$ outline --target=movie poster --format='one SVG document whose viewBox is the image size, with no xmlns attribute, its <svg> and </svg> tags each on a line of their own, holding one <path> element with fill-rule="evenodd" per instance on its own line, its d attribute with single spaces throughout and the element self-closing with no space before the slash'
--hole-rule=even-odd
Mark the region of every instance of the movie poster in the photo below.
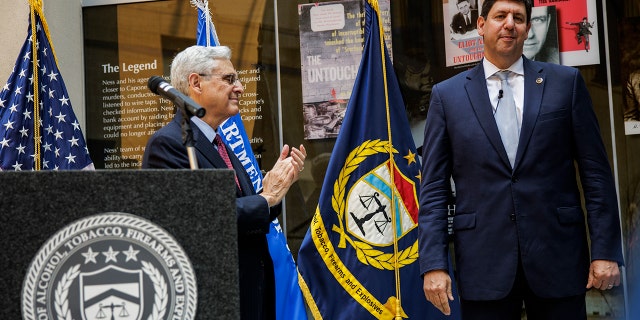
<svg viewBox="0 0 640 320">
<path fill-rule="evenodd" d="M 359 68 L 364 42 L 364 9 L 362 0 L 346 0 L 342 1 L 302 4 L 298 6 L 300 33 L 301 74 L 303 103 L 304 131 L 304 138 L 308 140 L 315 139 L 336 138 L 338 134 Z M 379 4 L 387 49 L 391 56 L 391 41 L 390 0 L 381 0 Z"/>
<path fill-rule="evenodd" d="M 479 14 L 482 0 L 476 0 L 460 1 L 454 0 L 443 0 L 444 34 L 445 43 L 446 65 L 447 67 L 474 63 L 480 61 L 483 57 L 484 46 L 482 37 L 478 35 L 477 26 L 477 19 Z"/>
<path fill-rule="evenodd" d="M 560 57 L 560 63 L 564 65 L 575 66 L 587 65 L 600 63 L 598 29 L 601 24 L 597 19 L 596 0 L 534 0 L 534 6 L 549 6 L 553 5 L 556 7 Z"/>
<path fill-rule="evenodd" d="M 530 20 L 531 26 L 523 47 L 523 53 L 525 57 L 532 60 L 560 64 L 559 51 L 559 47 L 557 25 L 557 14 L 555 6 L 541 6 L 539 7 L 533 7 Z"/>
<path fill-rule="evenodd" d="M 623 94 L 623 105 L 624 109 L 623 113 L 625 129 L 625 135 L 631 135 L 640 134 L 640 18 L 625 18 L 619 25 L 620 38 L 621 66 L 621 71 Z"/>
</svg>

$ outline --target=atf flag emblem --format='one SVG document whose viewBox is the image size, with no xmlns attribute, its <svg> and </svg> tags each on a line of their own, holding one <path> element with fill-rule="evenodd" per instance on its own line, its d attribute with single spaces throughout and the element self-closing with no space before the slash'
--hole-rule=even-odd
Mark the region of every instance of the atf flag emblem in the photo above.
<svg viewBox="0 0 640 320">
<path fill-rule="evenodd" d="M 22 295 L 22 313 L 24 319 L 87 320 L 101 319 L 126 320 L 194 320 L 197 303 L 197 285 L 192 265 L 182 248 L 168 232 L 151 222 L 134 215 L 123 213 L 103 213 L 81 219 L 71 223 L 47 240 L 33 259 L 25 277 Z"/>
<path fill-rule="evenodd" d="M 346 209 L 349 213 L 348 220 L 348 226 L 350 233 L 373 245 L 386 246 L 393 244 L 395 230 L 395 237 L 400 238 L 416 226 L 418 209 L 417 203 L 415 185 L 394 167 L 394 182 L 404 187 L 399 189 L 392 185 L 390 173 L 391 162 L 387 162 L 360 178 L 349 192 Z M 393 227 L 392 216 L 395 216 L 396 228 Z M 395 202 L 391 205 L 392 198 Z M 396 211 L 391 212 L 392 208 Z"/>
<path fill-rule="evenodd" d="M 351 152 L 348 156 L 334 184 L 332 199 L 332 206 L 337 214 L 339 226 L 335 226 L 331 229 L 340 235 L 339 248 L 345 248 L 347 240 L 355 248 L 358 260 L 362 263 L 383 270 L 394 270 L 394 263 L 397 257 L 398 267 L 408 265 L 416 261 L 418 255 L 417 238 L 406 248 L 398 248 L 397 256 L 392 250 L 394 239 L 398 240 L 417 226 L 417 202 L 415 184 L 398 170 L 394 161 L 390 161 L 388 157 L 389 152 L 397 155 L 397 150 L 390 148 L 389 142 L 376 139 L 366 141 Z M 358 172 L 359 166 L 372 167 L 371 162 L 379 161 L 383 163 L 368 172 L 360 173 L 360 177 L 349 190 L 349 179 L 354 172 Z M 348 231 L 352 238 L 345 231 L 345 224 Z M 348 195 L 343 194 L 348 189 Z"/>
</svg>

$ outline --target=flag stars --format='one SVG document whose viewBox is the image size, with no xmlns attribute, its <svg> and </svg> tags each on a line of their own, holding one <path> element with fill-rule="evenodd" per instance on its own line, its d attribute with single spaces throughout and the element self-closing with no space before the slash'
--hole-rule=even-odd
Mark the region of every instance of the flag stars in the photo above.
<svg viewBox="0 0 640 320">
<path fill-rule="evenodd" d="M 59 115 L 55 116 L 58 120 L 58 123 L 62 122 L 66 122 L 65 119 L 66 115 L 61 113 L 61 112 L 60 110 Z"/>
<path fill-rule="evenodd" d="M 52 151 L 51 146 L 53 145 L 47 142 L 43 145 L 42 146 L 45 152 L 48 151 Z"/>
<path fill-rule="evenodd" d="M 21 89 L 22 89 L 19 85 L 15 90 L 15 95 L 17 96 L 21 94 L 22 94 Z"/>
<path fill-rule="evenodd" d="M 47 51 L 48 49 L 49 48 L 45 47 L 42 52 L 45 57 L 47 56 Z M 39 47 L 39 44 L 38 45 Z"/>
<path fill-rule="evenodd" d="M 45 75 L 47 71 L 47 70 L 46 66 L 43 66 L 41 70 L 42 74 Z"/>
<path fill-rule="evenodd" d="M 46 169 L 50 168 L 49 167 L 48 165 L 49 161 L 45 159 L 43 159 L 42 163 L 42 167 Z"/>
<path fill-rule="evenodd" d="M 7 121 L 5 124 L 3 124 L 6 128 L 6 130 L 13 129 L 14 129 L 13 127 L 13 123 L 15 122 L 8 120 Z"/>
<path fill-rule="evenodd" d="M 69 105 L 68 101 L 70 100 L 63 95 L 62 98 L 59 99 L 60 103 L 61 101 L 61 106 L 68 105 Z"/>
<path fill-rule="evenodd" d="M 121 252 L 117 251 L 114 251 L 112 247 L 110 246 L 109 245 L 109 250 L 105 252 L 102 252 L 102 254 L 106 257 L 105 259 L 105 263 L 108 263 L 109 261 L 113 261 L 117 263 L 117 259 L 116 256 Z"/>
<path fill-rule="evenodd" d="M 69 154 L 69 155 L 65 157 L 66 160 L 67 158 L 68 164 L 75 163 L 75 160 L 76 156 L 75 156 L 70 153 Z"/>
<path fill-rule="evenodd" d="M 5 104 L 6 100 L 0 100 L 0 107 L 5 108 Z"/>
<path fill-rule="evenodd" d="M 416 154 L 409 150 L 408 153 L 404 158 L 408 160 L 408 163 L 406 164 L 410 165 L 412 163 L 417 163 L 415 157 L 416 159 Z"/>
<path fill-rule="evenodd" d="M 23 60 L 30 60 L 30 57 L 31 53 L 29 50 L 28 53 L 27 51 L 23 57 Z"/>
<path fill-rule="evenodd" d="M 5 84 L 2 91 L 9 91 L 9 86 L 12 84 L 8 82 L 6 83 Z"/>
<path fill-rule="evenodd" d="M 20 71 L 19 76 L 21 78 L 26 77 L 26 69 L 21 69 L 21 73 Z"/>
<path fill-rule="evenodd" d="M 63 139 L 62 134 L 64 133 L 62 132 L 57 129 L 56 130 L 55 134 L 54 132 L 55 140 L 59 139 Z"/>
<path fill-rule="evenodd" d="M 28 132 L 29 130 L 23 126 L 19 131 L 21 133 L 21 137 L 28 137 Z"/>
<path fill-rule="evenodd" d="M 4 148 L 5 147 L 9 147 L 9 143 L 11 140 L 12 139 L 8 139 L 5 137 L 4 136 L 2 141 L 0 141 L 0 149 Z"/>
<path fill-rule="evenodd" d="M 34 100 L 33 101 L 34 95 L 30 92 L 28 92 L 27 96 L 26 94 L 27 102 L 33 102 Z"/>
<path fill-rule="evenodd" d="M 72 124 L 75 132 L 75 130 L 80 130 L 80 126 L 76 118 Z"/>
<path fill-rule="evenodd" d="M 18 155 L 21 154 L 25 154 L 24 148 L 25 150 L 26 146 L 22 146 L 21 142 L 16 149 L 18 151 Z"/>
<path fill-rule="evenodd" d="M 53 70 L 52 70 L 49 75 L 48 74 L 49 80 L 50 82 L 54 80 L 58 81 L 57 77 L 58 73 L 54 73 Z"/>
<path fill-rule="evenodd" d="M 17 107 L 18 109 L 18 104 L 13 104 L 10 108 L 11 113 L 18 112 Z"/>
<path fill-rule="evenodd" d="M 69 140 L 68 140 L 70 143 L 72 148 L 75 144 L 75 146 L 79 146 L 78 141 L 80 140 L 77 138 L 74 137 L 76 136 L 71 136 L 73 137 Z"/>
<path fill-rule="evenodd" d="M 60 157 L 60 148 L 56 147 L 54 151 L 55 157 L 58 158 Z M 56 166 L 57 168 L 57 165 Z"/>
<path fill-rule="evenodd" d="M 14 165 L 11 166 L 13 167 L 15 171 L 22 171 L 21 166 L 22 168 L 22 164 L 17 161 L 16 162 Z"/>
<path fill-rule="evenodd" d="M 24 117 L 25 121 L 27 119 L 31 119 L 31 112 L 29 110 L 25 110 L 25 112 L 23 112 Z"/>
<path fill-rule="evenodd" d="M 47 132 L 47 134 L 53 134 L 53 129 L 52 125 L 50 125 L 46 128 L 45 129 Z"/>
<path fill-rule="evenodd" d="M 54 94 L 55 90 L 53 90 L 49 89 L 49 98 L 54 98 Z"/>
</svg>

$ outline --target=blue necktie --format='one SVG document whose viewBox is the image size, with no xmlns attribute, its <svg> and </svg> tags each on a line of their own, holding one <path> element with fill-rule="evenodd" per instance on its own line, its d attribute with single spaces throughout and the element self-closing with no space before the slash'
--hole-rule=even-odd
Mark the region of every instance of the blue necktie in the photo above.
<svg viewBox="0 0 640 320">
<path fill-rule="evenodd" d="M 514 98 L 512 90 L 507 81 L 508 76 L 512 71 L 505 70 L 495 73 L 501 79 L 501 88 L 496 111 L 494 115 L 500 134 L 501 138 L 509 159 L 510 163 L 513 169 L 517 150 L 519 137 L 519 128 Z"/>
</svg>

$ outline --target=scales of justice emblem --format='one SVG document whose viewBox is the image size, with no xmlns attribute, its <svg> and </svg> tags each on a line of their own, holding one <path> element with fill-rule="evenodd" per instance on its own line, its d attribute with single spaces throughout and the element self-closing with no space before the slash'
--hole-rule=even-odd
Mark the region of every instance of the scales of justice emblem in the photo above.
<svg viewBox="0 0 640 320">
<path fill-rule="evenodd" d="M 374 161 L 371 156 L 377 153 L 388 153 L 388 142 L 375 140 L 367 141 L 348 156 L 335 184 L 333 189 L 340 191 L 332 197 L 332 205 L 339 218 L 339 226 L 334 226 L 333 231 L 340 233 L 340 241 L 338 247 L 344 248 L 348 241 L 357 252 L 358 259 L 363 263 L 381 269 L 393 270 L 395 254 L 390 250 L 394 243 L 405 236 L 417 226 L 418 210 L 418 201 L 416 193 L 416 182 L 399 169 L 394 161 L 387 159 L 379 164 L 371 170 L 363 174 L 348 188 L 349 177 L 366 161 Z M 404 248 L 398 247 L 399 267 L 413 263 L 418 257 L 417 239 L 412 244 Z M 396 149 L 392 149 L 393 154 L 397 153 Z"/>
</svg>

